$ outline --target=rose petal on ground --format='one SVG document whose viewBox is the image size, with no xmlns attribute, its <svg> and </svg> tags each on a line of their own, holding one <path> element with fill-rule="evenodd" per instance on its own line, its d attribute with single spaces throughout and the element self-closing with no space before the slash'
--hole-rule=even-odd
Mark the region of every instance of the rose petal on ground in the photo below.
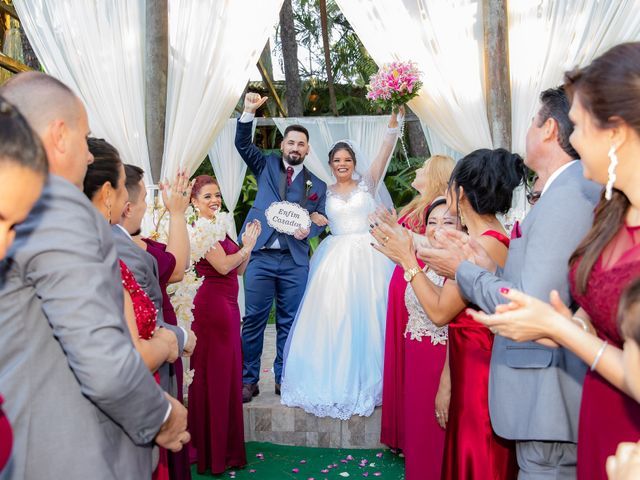
<svg viewBox="0 0 640 480">
<path fill-rule="evenodd" d="M 294 473 L 298 473 L 299 471 L 299 469 L 297 468 L 293 468 L 292 471 Z"/>
<path fill-rule="evenodd" d="M 343 477 L 348 477 L 351 475 L 347 472 L 341 472 L 339 475 Z"/>
<path fill-rule="evenodd" d="M 383 452 L 378 452 L 376 455 L 376 457 L 381 458 L 383 457 Z"/>
</svg>

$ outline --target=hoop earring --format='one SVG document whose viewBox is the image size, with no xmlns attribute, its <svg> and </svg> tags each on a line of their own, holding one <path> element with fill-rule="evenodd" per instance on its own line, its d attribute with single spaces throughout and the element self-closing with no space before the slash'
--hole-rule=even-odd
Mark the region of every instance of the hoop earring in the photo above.
<svg viewBox="0 0 640 480">
<path fill-rule="evenodd" d="M 614 184 L 617 178 L 616 171 L 619 162 L 618 158 L 616 154 L 616 148 L 613 144 L 608 151 L 608 156 L 610 161 L 608 169 L 608 179 L 605 190 L 605 198 L 607 201 L 611 200 L 613 191 Z"/>
</svg>

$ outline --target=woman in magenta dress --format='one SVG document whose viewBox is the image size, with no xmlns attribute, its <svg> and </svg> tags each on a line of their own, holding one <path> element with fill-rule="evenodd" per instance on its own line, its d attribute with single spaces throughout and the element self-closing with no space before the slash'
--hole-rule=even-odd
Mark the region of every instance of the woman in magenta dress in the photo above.
<svg viewBox="0 0 640 480">
<path fill-rule="evenodd" d="M 449 407 L 441 479 L 476 478 L 507 479 L 515 478 L 516 466 L 514 445 L 497 437 L 491 427 L 488 406 L 488 373 L 493 337 L 490 331 L 467 316 L 464 311 L 466 304 L 454 281 L 448 281 L 441 287 L 436 286 L 423 272 L 415 258 L 415 251 L 407 233 L 400 235 L 386 224 L 374 229 L 373 234 L 380 245 L 376 247 L 401 264 L 420 304 L 432 323 L 439 327 L 449 326 L 449 362 L 451 398 Z M 514 189 L 524 181 L 525 169 L 521 158 L 503 149 L 491 150 L 481 149 L 471 153 L 459 161 L 452 173 L 447 192 L 447 203 L 450 213 L 457 216 L 471 238 L 483 247 L 496 264 L 503 265 L 506 259 L 509 241 L 495 215 L 510 208 Z M 436 419 L 443 414 L 436 410 L 435 401 L 426 400 L 424 404 L 430 406 Z M 427 450 L 421 453 L 422 458 L 433 460 Z M 432 244 L 437 245 L 437 232 Z M 488 191 L 486 185 L 491 185 L 492 190 Z M 449 388 L 444 381 L 440 385 Z"/>
<path fill-rule="evenodd" d="M 393 449 L 404 449 L 404 400 L 403 396 L 405 371 L 404 356 L 404 334 L 408 316 L 405 300 L 406 283 L 403 278 L 403 269 L 396 265 L 389 285 L 386 324 L 384 362 L 381 430 L 380 441 Z M 421 168 L 416 170 L 416 176 L 411 186 L 421 194 L 402 209 L 398 223 L 403 224 L 412 231 L 421 235 L 425 233 L 425 213 L 434 198 L 444 194 L 451 172 L 456 164 L 452 158 L 442 155 L 435 155 L 426 160 Z"/>
<path fill-rule="evenodd" d="M 570 281 L 573 295 L 581 307 L 574 315 L 562 304 L 554 291 L 551 296 L 552 306 L 514 290 L 503 293 L 513 302 L 497 310 L 497 315 L 474 314 L 476 318 L 494 328 L 499 334 L 518 341 L 537 340 L 557 343 L 571 350 L 590 367 L 584 381 L 579 424 L 577 475 L 579 479 L 607 479 L 605 466 L 608 455 L 614 455 L 619 442 L 637 442 L 640 437 L 640 407 L 629 395 L 628 385 L 624 382 L 622 349 L 623 340 L 617 327 L 617 305 L 623 289 L 640 274 L 640 143 L 640 42 L 617 45 L 585 68 L 565 74 L 565 85 L 572 98 L 570 117 L 576 126 L 570 140 L 582 159 L 585 177 L 607 186 L 604 195 L 596 209 L 593 227 L 571 258 Z"/>
<path fill-rule="evenodd" d="M 260 232 L 260 223 L 248 225 L 242 238 L 243 244 L 241 249 L 228 235 L 217 242 L 214 238 L 207 254 L 196 263 L 196 272 L 204 279 L 194 299 L 194 321 L 192 327 L 198 339 L 198 344 L 191 358 L 191 368 L 195 369 L 193 381 L 189 388 L 189 428 L 192 435 L 192 444 L 197 452 L 197 473 L 203 473 L 209 468 L 213 474 L 220 474 L 228 467 L 240 467 L 246 465 L 242 400 L 242 361 L 240 331 L 240 313 L 237 300 L 238 292 L 238 275 L 244 272 L 252 249 Z M 202 221 L 214 220 L 222 205 L 222 199 L 217 182 L 210 176 L 203 175 L 196 178 L 192 193 L 192 201 L 199 213 Z"/>
</svg>

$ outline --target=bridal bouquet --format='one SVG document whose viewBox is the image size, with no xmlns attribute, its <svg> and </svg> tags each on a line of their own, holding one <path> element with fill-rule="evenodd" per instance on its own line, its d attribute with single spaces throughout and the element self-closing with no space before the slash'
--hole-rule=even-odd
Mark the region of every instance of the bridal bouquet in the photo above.
<svg viewBox="0 0 640 480">
<path fill-rule="evenodd" d="M 368 92 L 365 97 L 384 110 L 394 109 L 401 105 L 405 104 L 417 95 L 423 84 L 420 78 L 421 73 L 413 62 L 394 62 L 383 65 L 376 74 L 370 77 L 370 84 L 367 86 Z"/>
</svg>

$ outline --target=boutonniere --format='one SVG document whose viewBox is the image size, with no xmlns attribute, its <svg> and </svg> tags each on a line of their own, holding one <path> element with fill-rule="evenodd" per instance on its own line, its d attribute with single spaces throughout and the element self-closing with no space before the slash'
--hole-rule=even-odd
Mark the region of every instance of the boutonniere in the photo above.
<svg viewBox="0 0 640 480">
<path fill-rule="evenodd" d="M 311 180 L 307 180 L 305 186 L 305 193 L 307 196 L 309 192 L 313 185 L 312 181 Z"/>
</svg>

